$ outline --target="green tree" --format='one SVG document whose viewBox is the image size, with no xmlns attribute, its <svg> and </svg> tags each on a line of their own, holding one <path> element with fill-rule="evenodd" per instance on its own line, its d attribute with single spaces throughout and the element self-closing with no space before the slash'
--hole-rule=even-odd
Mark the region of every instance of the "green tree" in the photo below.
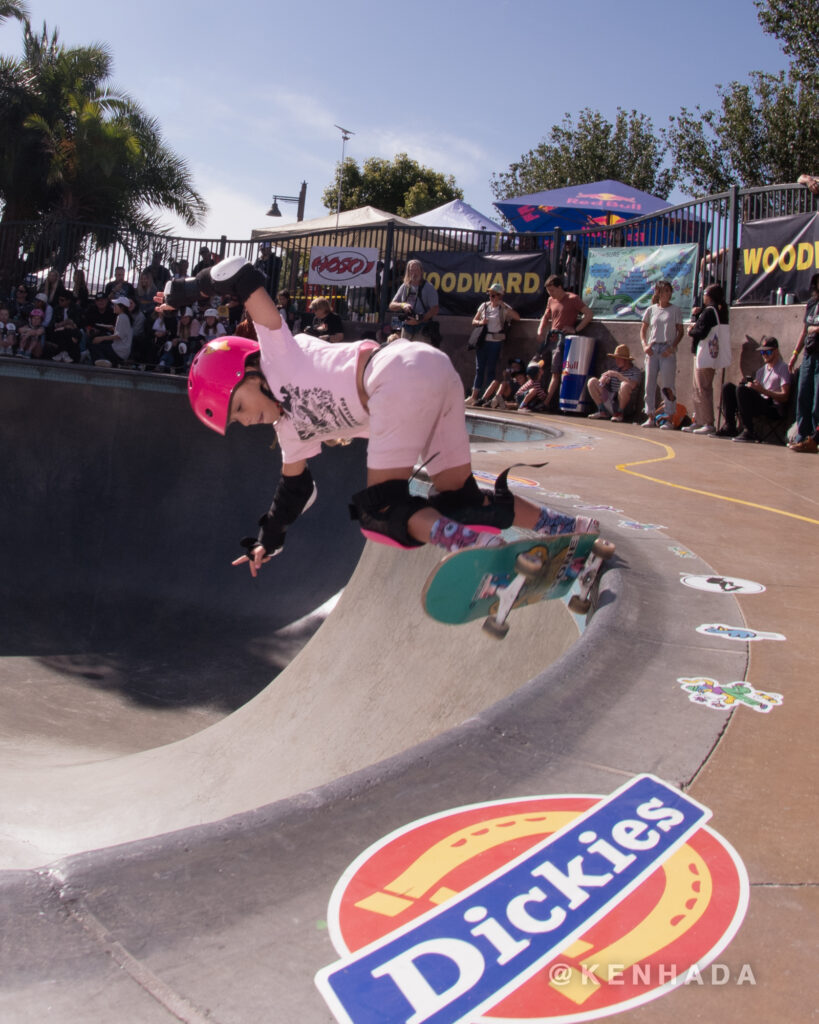
<svg viewBox="0 0 819 1024">
<path fill-rule="evenodd" d="M 37 220 L 46 234 L 54 223 L 94 223 L 117 227 L 119 240 L 133 232 L 157 231 L 161 212 L 172 211 L 193 227 L 202 221 L 206 207 L 183 160 L 172 153 L 162 139 L 159 127 L 129 96 L 115 91 L 108 85 L 113 62 L 105 46 L 63 47 L 56 31 L 34 34 L 20 4 L 15 4 L 23 21 L 23 51 L 20 59 L 0 58 L 0 132 L 4 140 L 4 152 L 0 167 L 0 199 L 2 203 L 3 251 L 0 255 L 0 275 L 8 270 L 8 254 L 18 249 L 20 240 L 9 226 L 11 222 Z M 49 259 L 67 264 L 76 254 L 62 252 L 59 258 L 49 249 Z"/>
<path fill-rule="evenodd" d="M 815 79 L 819 73 L 819 4 L 814 0 L 755 0 L 759 21 L 764 31 L 780 40 L 784 53 L 792 58 L 792 68 L 797 77 Z"/>
<path fill-rule="evenodd" d="M 633 110 L 629 112 L 619 108 L 613 124 L 592 108 L 584 108 L 578 115 L 576 124 L 568 112 L 561 123 L 552 127 L 545 139 L 509 167 L 508 171 L 492 175 L 490 186 L 496 198 L 503 199 L 546 190 L 607 179 L 616 180 L 665 199 L 674 185 L 675 173 L 663 166 L 666 149 L 663 132 L 657 133 L 650 118 Z"/>
<path fill-rule="evenodd" d="M 374 157 L 367 158 L 360 169 L 354 158 L 345 158 L 341 181 L 341 210 L 349 210 L 368 205 L 404 217 L 412 217 L 454 200 L 463 198 L 463 191 L 457 187 L 454 176 L 444 174 L 423 166 L 403 152 L 390 160 Z M 338 164 L 334 180 L 322 193 L 322 202 L 329 211 L 335 212 L 338 204 Z"/>
<path fill-rule="evenodd" d="M 725 190 L 734 184 L 751 187 L 794 181 L 807 169 L 819 166 L 819 91 L 810 81 L 800 80 L 793 71 L 774 74 L 751 72 L 749 83 L 733 82 L 726 87 L 717 86 L 720 103 L 718 110 L 682 109 L 677 117 L 670 118 L 671 126 L 667 135 L 682 189 L 692 196 L 702 196 Z"/>
</svg>

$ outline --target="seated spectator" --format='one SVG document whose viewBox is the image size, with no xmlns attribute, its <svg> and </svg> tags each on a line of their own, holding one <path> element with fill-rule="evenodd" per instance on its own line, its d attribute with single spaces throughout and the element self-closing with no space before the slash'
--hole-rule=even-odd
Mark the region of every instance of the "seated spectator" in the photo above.
<svg viewBox="0 0 819 1024">
<path fill-rule="evenodd" d="M 506 409 L 511 402 L 516 409 L 515 397 L 521 385 L 525 382 L 526 378 L 522 359 L 516 357 L 509 360 L 500 380 L 493 380 L 480 400 L 474 403 L 475 405 L 493 408 Z"/>
<path fill-rule="evenodd" d="M 201 346 L 201 330 L 199 321 L 194 318 L 191 306 L 179 310 L 178 319 L 175 331 L 167 336 L 156 368 L 161 372 L 175 373 L 180 370 L 186 372 L 189 368 L 195 354 Z"/>
<path fill-rule="evenodd" d="M 120 295 L 113 300 L 112 304 L 116 317 L 114 327 L 110 334 L 96 336 L 92 341 L 91 352 L 94 365 L 104 367 L 117 367 L 130 358 L 132 343 L 132 325 L 130 313 L 130 299 L 124 295 Z"/>
<path fill-rule="evenodd" d="M 125 280 L 125 268 L 121 266 L 115 268 L 115 278 L 107 283 L 103 290 L 105 295 L 112 303 L 115 298 L 126 296 L 129 300 L 129 313 L 133 309 L 134 303 L 135 290 L 134 286 Z"/>
<path fill-rule="evenodd" d="M 615 422 L 623 422 L 625 410 L 632 395 L 641 382 L 643 374 L 641 369 L 635 366 L 627 344 L 619 344 L 608 358 L 614 359 L 615 368 L 604 371 L 600 378 L 590 377 L 587 384 L 590 396 L 597 406 L 597 411 L 588 417 L 594 419 L 610 419 Z"/>
<path fill-rule="evenodd" d="M 543 361 L 530 363 L 527 367 L 525 373 L 525 381 L 518 389 L 515 396 L 518 412 L 524 413 L 545 412 L 547 408 L 548 398 L 542 384 L 542 379 L 545 371 Z"/>
<path fill-rule="evenodd" d="M 56 308 L 57 302 L 57 298 L 63 287 L 60 273 L 55 268 L 48 272 L 45 282 L 40 290 L 45 294 L 47 303 L 52 309 Z"/>
<path fill-rule="evenodd" d="M 93 362 L 94 345 L 97 338 L 108 337 L 113 333 L 116 320 L 116 313 L 104 292 L 97 292 L 92 303 L 87 310 L 84 319 L 84 346 L 80 362 Z"/>
<path fill-rule="evenodd" d="M 44 310 L 34 306 L 30 311 L 26 322 L 20 326 L 18 333 L 19 348 L 17 353 L 19 357 L 32 358 L 40 358 L 44 349 L 45 339 Z"/>
<path fill-rule="evenodd" d="M 12 356 L 14 354 L 18 339 L 17 332 L 17 326 L 11 317 L 8 305 L 0 305 L 0 355 Z"/>
<path fill-rule="evenodd" d="M 87 284 L 84 271 L 78 268 L 74 271 L 72 287 L 72 293 L 74 302 L 84 313 L 90 302 L 89 290 Z"/>
<path fill-rule="evenodd" d="M 738 442 L 760 442 L 753 430 L 754 417 L 767 417 L 773 419 L 781 419 L 788 401 L 791 383 L 791 374 L 780 354 L 778 340 L 772 337 L 762 337 L 758 351 L 765 362 L 755 375 L 744 378 L 739 385 L 728 383 L 723 387 L 722 401 L 725 424 L 714 436 L 729 437 Z M 744 428 L 737 434 L 737 417 Z"/>
<path fill-rule="evenodd" d="M 343 324 L 340 317 L 333 312 L 329 301 L 324 298 L 315 298 L 310 305 L 310 309 L 314 316 L 309 326 L 302 331 L 304 333 L 328 342 L 340 342 L 344 340 Z"/>
<path fill-rule="evenodd" d="M 79 308 L 73 301 L 72 293 L 64 289 L 57 294 L 57 305 L 49 334 L 50 340 L 57 349 L 56 353 L 52 357 L 53 361 L 71 362 L 76 363 L 80 361 L 81 355 L 82 327 L 82 314 Z"/>
<path fill-rule="evenodd" d="M 49 328 L 53 319 L 53 307 L 49 304 L 47 295 L 43 292 L 38 292 L 35 296 L 32 302 L 32 308 L 37 308 L 43 311 L 43 326 L 47 329 Z"/>
<path fill-rule="evenodd" d="M 9 307 L 12 319 L 14 319 L 18 327 L 27 319 L 29 311 L 32 307 L 28 289 L 25 284 L 20 284 L 14 290 L 10 297 L 9 303 Z"/>
<path fill-rule="evenodd" d="M 288 290 L 282 289 L 277 294 L 277 307 L 282 317 L 286 322 L 292 333 L 296 333 L 300 327 L 300 321 L 295 301 L 292 298 Z"/>
<path fill-rule="evenodd" d="M 806 305 L 803 326 L 788 367 L 792 373 L 799 355 L 804 350 L 798 381 L 796 435 L 790 446 L 791 450 L 802 453 L 816 453 L 819 449 L 819 274 L 814 274 L 810 283 L 810 297 Z"/>
<path fill-rule="evenodd" d="M 226 330 L 224 325 L 220 322 L 218 310 L 212 307 L 205 310 L 200 332 L 203 344 L 226 335 Z"/>
</svg>

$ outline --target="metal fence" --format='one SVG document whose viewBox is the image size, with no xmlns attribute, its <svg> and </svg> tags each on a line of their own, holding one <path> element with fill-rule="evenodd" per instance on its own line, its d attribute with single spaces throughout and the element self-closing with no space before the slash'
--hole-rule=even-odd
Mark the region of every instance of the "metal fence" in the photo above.
<svg viewBox="0 0 819 1024">
<path fill-rule="evenodd" d="M 116 267 L 125 267 L 126 278 L 136 286 L 154 258 L 173 273 L 190 275 L 200 260 L 203 246 L 221 257 L 241 255 L 259 264 L 266 274 L 271 294 L 285 288 L 302 308 L 316 295 L 328 293 L 307 283 L 310 251 L 313 246 L 352 246 L 376 248 L 380 252 L 376 288 L 341 289 L 329 296 L 336 311 L 347 319 L 383 322 L 388 304 L 400 285 L 409 254 L 427 251 L 499 252 L 545 252 L 552 273 L 562 272 L 570 289 L 579 290 L 588 249 L 601 246 L 657 246 L 674 242 L 693 242 L 700 248 L 698 290 L 714 280 L 723 284 L 729 303 L 734 299 L 741 223 L 748 221 L 819 211 L 819 199 L 800 186 L 782 185 L 743 190 L 737 189 L 671 207 L 660 213 L 611 225 L 596 225 L 577 232 L 511 233 L 406 226 L 395 223 L 305 233 L 302 225 L 294 225 L 294 232 L 266 240 L 261 232 L 251 239 L 173 237 L 165 234 L 136 234 L 101 225 L 38 222 L 0 223 L 0 296 L 6 296 L 22 281 L 33 287 L 43 287 L 50 272 L 70 289 L 81 275 L 92 294 L 114 278 Z"/>
</svg>

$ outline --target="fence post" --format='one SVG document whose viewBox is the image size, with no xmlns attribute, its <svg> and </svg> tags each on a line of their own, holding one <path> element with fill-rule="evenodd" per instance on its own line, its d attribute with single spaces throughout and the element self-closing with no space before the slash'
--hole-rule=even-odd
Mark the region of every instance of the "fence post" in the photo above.
<svg viewBox="0 0 819 1024">
<path fill-rule="evenodd" d="M 739 242 L 738 231 L 739 227 L 738 218 L 738 186 L 734 185 L 730 187 L 729 204 L 728 261 L 726 279 L 726 292 L 725 299 L 728 306 L 732 306 L 735 293 L 737 262 L 736 258 Z"/>
<path fill-rule="evenodd" d="M 381 292 L 379 304 L 379 326 L 384 323 L 389 302 L 389 291 L 391 283 L 391 273 L 390 269 L 392 260 L 394 233 L 394 222 L 388 222 L 386 232 L 386 238 L 384 250 L 384 264 L 382 272 Z"/>
<path fill-rule="evenodd" d="M 552 231 L 551 274 L 559 274 L 559 269 L 561 240 L 562 232 L 560 228 L 556 226 Z"/>
</svg>

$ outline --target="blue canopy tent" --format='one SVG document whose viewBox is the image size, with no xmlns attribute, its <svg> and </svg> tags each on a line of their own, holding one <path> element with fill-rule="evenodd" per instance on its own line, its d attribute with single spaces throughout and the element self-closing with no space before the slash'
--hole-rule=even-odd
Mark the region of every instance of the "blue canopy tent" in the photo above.
<svg viewBox="0 0 819 1024">
<path fill-rule="evenodd" d="M 499 201 L 493 204 L 514 227 L 517 232 L 546 232 L 557 228 L 572 232 L 597 225 L 608 225 L 668 209 L 670 204 L 666 201 L 614 180 L 604 180 L 583 185 L 577 185 Z"/>
</svg>

